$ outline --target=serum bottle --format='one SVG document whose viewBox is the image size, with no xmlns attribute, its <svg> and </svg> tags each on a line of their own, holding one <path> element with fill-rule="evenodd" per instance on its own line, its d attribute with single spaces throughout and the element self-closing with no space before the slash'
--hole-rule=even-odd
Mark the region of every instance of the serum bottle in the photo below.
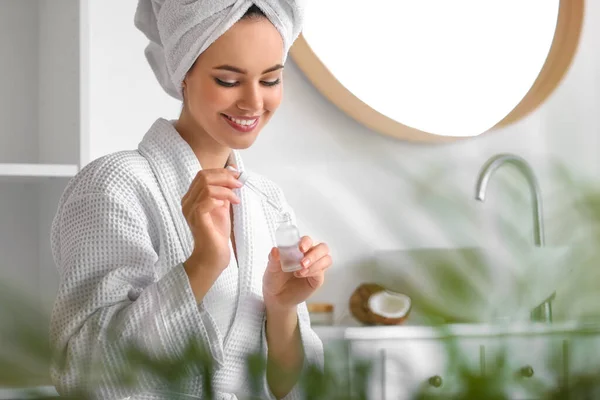
<svg viewBox="0 0 600 400">
<path fill-rule="evenodd" d="M 294 272 L 302 269 L 301 261 L 304 256 L 299 248 L 300 236 L 298 228 L 293 224 L 290 213 L 285 212 L 281 214 L 282 218 L 279 226 L 275 233 L 277 246 L 280 254 L 280 260 L 283 272 Z"/>
<path fill-rule="evenodd" d="M 283 210 L 281 206 L 276 203 L 268 196 L 248 180 L 248 175 L 242 171 L 238 179 L 245 186 L 261 197 L 272 207 L 277 211 L 280 217 L 280 224 L 275 233 L 276 244 L 280 254 L 280 260 L 283 272 L 294 272 L 302 269 L 301 261 L 304 256 L 300 250 L 299 245 L 301 238 L 298 228 L 293 223 L 290 213 Z"/>
</svg>

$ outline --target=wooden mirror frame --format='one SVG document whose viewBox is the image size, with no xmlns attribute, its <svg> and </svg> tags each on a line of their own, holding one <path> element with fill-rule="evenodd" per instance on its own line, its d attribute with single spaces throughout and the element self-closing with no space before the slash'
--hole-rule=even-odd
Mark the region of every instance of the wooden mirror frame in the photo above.
<svg viewBox="0 0 600 400">
<path fill-rule="evenodd" d="M 438 135 L 416 129 L 398 122 L 378 112 L 358 98 L 342 85 L 320 60 L 310 47 L 304 36 L 300 35 L 290 50 L 290 54 L 294 61 L 305 75 L 312 83 L 325 97 L 339 108 L 358 122 L 371 129 L 380 133 L 411 142 L 444 143 L 467 139 L 471 137 L 458 137 Z M 578 47 L 584 16 L 584 0 L 560 0 L 555 34 L 546 60 L 538 76 L 528 92 L 506 117 L 489 130 L 483 133 L 488 133 L 494 129 L 507 126 L 523 118 L 532 112 L 545 101 L 561 82 L 571 65 Z"/>
</svg>

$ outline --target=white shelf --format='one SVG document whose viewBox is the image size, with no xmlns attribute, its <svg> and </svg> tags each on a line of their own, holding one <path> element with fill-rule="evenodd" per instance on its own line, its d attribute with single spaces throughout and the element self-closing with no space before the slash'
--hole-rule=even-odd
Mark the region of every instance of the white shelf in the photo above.
<svg viewBox="0 0 600 400">
<path fill-rule="evenodd" d="M 87 156 L 91 144 L 88 136 L 89 70 L 90 57 L 88 16 L 90 0 L 0 0 L 0 114 L 0 260 L 0 281 L 11 286 L 40 305 L 40 309 L 48 318 L 58 290 L 59 275 L 51 253 L 50 232 L 60 198 L 68 183 L 88 161 Z M 47 319 L 40 319 L 38 327 L 40 331 L 48 332 Z M 23 397 L 0 390 L 0 399 Z M 0 329 L 12 321 L 0 318 Z"/>
<path fill-rule="evenodd" d="M 0 388 L 0 400 L 32 399 L 39 398 L 40 395 L 46 397 L 54 397 L 58 396 L 56 389 L 52 386 L 39 386 L 41 387 L 21 388 Z M 32 397 L 32 391 L 36 395 Z"/>
<path fill-rule="evenodd" d="M 1 0 L 0 5 L 0 52 L 7 55 L 0 64 L 0 163 L 65 164 L 81 164 L 80 154 L 82 123 L 81 89 L 82 70 L 80 57 L 82 57 L 81 25 L 85 25 L 80 15 L 80 0 Z"/>
<path fill-rule="evenodd" d="M 31 181 L 44 180 L 47 178 L 72 178 L 78 171 L 78 166 L 69 164 L 36 164 L 14 163 L 0 163 L 0 181 Z"/>
</svg>

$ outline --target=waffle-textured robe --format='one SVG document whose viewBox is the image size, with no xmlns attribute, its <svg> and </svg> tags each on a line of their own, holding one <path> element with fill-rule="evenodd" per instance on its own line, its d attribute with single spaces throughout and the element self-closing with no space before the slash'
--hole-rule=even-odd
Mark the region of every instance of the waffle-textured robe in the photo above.
<svg viewBox="0 0 600 400">
<path fill-rule="evenodd" d="M 174 128 L 172 121 L 158 118 L 135 150 L 114 153 L 92 161 L 70 181 L 61 199 L 52 225 L 51 240 L 53 256 L 61 277 L 59 289 L 51 320 L 51 344 L 56 351 L 50 375 L 59 393 L 70 394 L 89 385 L 88 374 L 93 369 L 95 393 L 100 399 L 161 399 L 161 389 L 151 375 L 139 374 L 139 385 L 135 391 L 125 390 L 115 382 L 120 373 L 117 368 L 124 360 L 123 346 L 133 343 L 152 356 L 178 356 L 192 339 L 208 346 L 216 364 L 214 386 L 221 399 L 243 399 L 250 391 L 245 368 L 247 354 L 261 352 L 266 357 L 265 313 L 262 295 L 262 277 L 267 265 L 269 252 L 275 244 L 274 234 L 278 221 L 272 208 L 247 188 L 236 189 L 242 203 L 233 206 L 237 256 L 212 287 L 201 303 L 197 304 L 182 264 L 192 252 L 193 238 L 181 210 L 181 200 L 201 166 L 192 150 Z M 298 306 L 299 325 L 305 357 L 305 366 L 312 364 L 323 365 L 323 350 L 321 341 L 311 328 L 306 306 L 304 302 Z M 202 380 L 198 371 L 191 370 L 185 382 L 184 393 L 202 398 Z M 254 183 L 287 207 L 281 191 L 271 181 L 254 174 Z M 263 398 L 274 398 L 264 378 L 262 384 Z M 234 163 L 243 172 L 244 167 L 238 151 L 233 151 Z M 285 397 L 291 399 L 300 398 L 301 391 L 298 385 Z"/>
</svg>

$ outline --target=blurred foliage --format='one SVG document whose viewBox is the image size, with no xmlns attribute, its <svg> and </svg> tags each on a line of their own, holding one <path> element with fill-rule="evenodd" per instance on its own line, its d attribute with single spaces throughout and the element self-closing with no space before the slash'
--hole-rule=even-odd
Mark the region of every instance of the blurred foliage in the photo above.
<svg viewBox="0 0 600 400">
<path fill-rule="evenodd" d="M 502 348 L 489 359 L 483 372 L 480 364 L 472 362 L 444 322 L 461 322 L 459 315 L 448 315 L 447 310 L 424 298 L 420 302 L 421 310 L 430 321 L 438 321 L 435 326 L 444 338 L 447 366 L 447 375 L 455 378 L 456 391 L 442 396 L 426 384 L 414 393 L 413 400 L 434 400 L 445 398 L 458 400 L 485 399 L 491 400 L 509 399 L 515 386 L 524 388 L 536 398 L 549 400 L 568 399 L 600 399 L 600 371 L 587 371 L 583 374 L 569 374 L 569 379 L 565 377 L 564 348 L 548 349 L 553 358 L 548 363 L 556 378 L 550 383 L 533 376 L 528 379 L 520 379 L 507 367 L 510 357 L 509 346 Z M 578 181 L 563 168 L 556 168 L 555 174 L 561 183 L 561 192 L 568 195 L 560 205 L 566 214 L 551 217 L 553 234 L 557 241 L 571 249 L 567 262 L 571 268 L 570 277 L 563 284 L 564 293 L 579 293 L 565 308 L 583 310 L 572 317 L 595 316 L 598 310 L 597 299 L 600 265 L 600 188 Z M 48 374 L 52 355 L 48 341 L 48 316 L 28 297 L 15 291 L 10 286 L 0 289 L 0 387 L 32 387 L 50 384 Z M 349 359 L 349 342 L 327 348 L 325 369 L 308 366 L 299 381 L 307 400 L 367 400 L 373 381 L 373 372 L 380 359 Z M 152 374 L 172 399 L 199 398 L 185 394 L 183 386 L 192 366 L 202 374 L 204 394 L 202 399 L 213 399 L 212 376 L 214 364 L 208 352 L 192 342 L 179 360 L 152 358 L 134 345 L 127 350 L 127 366 L 122 367 L 121 384 L 125 386 L 136 384 L 139 373 Z M 457 304 L 467 304 L 479 301 L 487 295 L 479 283 L 490 281 L 489 271 L 479 267 L 491 261 L 477 252 L 460 254 L 455 258 L 436 260 L 438 271 L 446 283 L 445 292 L 438 295 L 447 300 L 453 295 Z M 414 183 L 415 195 L 435 213 L 432 217 L 450 226 L 457 220 L 476 225 L 476 219 L 460 198 L 451 198 L 436 191 L 430 180 L 418 179 L 407 175 L 406 179 Z M 497 226 L 510 253 L 524 265 L 528 263 L 530 245 L 524 244 L 523 235 L 507 220 L 499 217 Z M 251 355 L 247 361 L 247 371 L 251 384 L 250 400 L 259 397 L 267 363 L 260 355 Z M 504 187 L 505 195 L 515 198 L 517 203 L 525 199 L 522 189 L 511 186 Z M 79 393 L 72 398 L 83 400 L 91 397 L 89 393 Z M 32 390 L 28 398 L 50 398 Z M 415 263 L 432 263 L 432 259 L 426 257 L 422 260 L 414 259 Z M 575 221 L 585 221 L 585 227 L 574 228 Z M 522 281 L 519 291 L 527 291 L 526 282 Z M 454 233 L 445 231 L 444 233 L 450 242 Z M 411 235 L 408 227 L 404 234 Z"/>
</svg>

